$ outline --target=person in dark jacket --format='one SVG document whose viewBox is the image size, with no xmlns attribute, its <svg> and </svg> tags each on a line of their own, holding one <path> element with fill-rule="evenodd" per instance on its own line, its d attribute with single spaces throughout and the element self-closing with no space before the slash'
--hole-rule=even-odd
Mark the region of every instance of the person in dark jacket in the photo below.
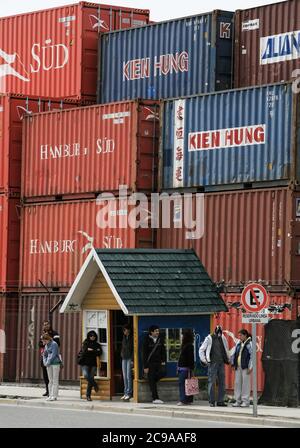
<svg viewBox="0 0 300 448">
<path fill-rule="evenodd" d="M 84 341 L 82 345 L 82 356 L 81 365 L 84 378 L 86 379 L 88 383 L 86 395 L 87 401 L 92 401 L 91 393 L 93 387 L 96 393 L 97 393 L 99 389 L 94 377 L 96 373 L 97 369 L 97 357 L 100 357 L 102 353 L 102 349 L 100 345 L 97 341 L 98 337 L 95 331 L 92 330 L 87 333 L 87 337 Z"/>
<path fill-rule="evenodd" d="M 249 407 L 250 403 L 250 397 L 251 383 L 250 379 L 252 370 L 252 341 L 251 336 L 246 329 L 241 329 L 238 334 L 240 340 L 237 344 L 235 348 L 234 352 L 231 358 L 231 364 L 235 371 L 235 384 L 234 393 L 235 403 L 232 405 L 235 407 Z"/>
<path fill-rule="evenodd" d="M 148 377 L 149 384 L 152 395 L 152 399 L 154 404 L 163 404 L 163 401 L 159 399 L 157 388 L 157 383 L 162 377 L 162 372 L 165 367 L 166 361 L 166 351 L 164 343 L 162 339 L 159 334 L 159 327 L 156 325 L 152 325 L 149 329 L 149 334 L 145 336 L 143 344 L 143 359 L 144 375 Z"/>
<path fill-rule="evenodd" d="M 48 334 L 57 344 L 59 348 L 60 346 L 60 336 L 57 331 L 53 330 L 53 329 L 49 320 L 45 320 L 43 323 L 42 332 L 42 334 L 39 341 L 39 345 L 41 358 L 40 360 L 43 373 L 43 377 L 46 388 L 46 392 L 42 395 L 45 396 L 49 396 L 49 380 L 48 376 L 47 369 L 44 365 L 43 361 L 44 345 L 42 339 L 45 334 Z"/>
<path fill-rule="evenodd" d="M 185 391 L 185 380 L 190 377 L 194 368 L 195 363 L 194 352 L 194 335 L 192 330 L 188 329 L 183 331 L 183 336 L 180 355 L 179 357 L 177 370 L 179 377 L 179 390 L 180 400 L 176 405 L 180 406 L 192 404 L 193 400 L 193 396 L 186 396 Z"/>
<path fill-rule="evenodd" d="M 122 369 L 124 384 L 124 394 L 120 400 L 128 401 L 132 398 L 133 394 L 132 375 L 133 351 L 133 339 L 130 324 L 123 325 L 123 335 L 121 351 L 122 365 Z"/>
</svg>

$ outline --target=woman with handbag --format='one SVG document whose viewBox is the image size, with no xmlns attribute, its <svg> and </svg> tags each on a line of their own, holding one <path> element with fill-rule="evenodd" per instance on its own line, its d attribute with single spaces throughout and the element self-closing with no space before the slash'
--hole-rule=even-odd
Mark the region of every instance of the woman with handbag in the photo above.
<svg viewBox="0 0 300 448">
<path fill-rule="evenodd" d="M 186 395 L 186 380 L 191 378 L 193 369 L 195 365 L 194 350 L 194 334 L 192 330 L 188 329 L 183 331 L 183 336 L 180 355 L 177 369 L 179 377 L 179 389 L 180 401 L 176 404 L 179 406 L 190 405 L 193 401 L 193 395 Z"/>
<path fill-rule="evenodd" d="M 86 396 L 87 401 L 92 401 L 91 393 L 93 387 L 96 393 L 97 393 L 99 389 L 94 377 L 96 373 L 97 369 L 97 359 L 102 353 L 102 349 L 100 345 L 97 341 L 98 336 L 95 331 L 92 330 L 87 333 L 87 337 L 84 341 L 82 345 L 82 349 L 78 355 L 78 363 L 82 366 L 83 375 L 88 382 Z"/>
</svg>

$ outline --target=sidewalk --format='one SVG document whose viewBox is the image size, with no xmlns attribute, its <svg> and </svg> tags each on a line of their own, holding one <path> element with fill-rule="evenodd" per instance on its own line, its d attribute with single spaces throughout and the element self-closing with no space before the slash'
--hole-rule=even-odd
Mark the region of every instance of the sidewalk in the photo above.
<svg viewBox="0 0 300 448">
<path fill-rule="evenodd" d="M 141 415 L 162 415 L 171 417 L 196 419 L 200 418 L 206 420 L 221 421 L 268 426 L 293 427 L 300 427 L 300 408 L 293 408 L 258 406 L 258 418 L 252 417 L 252 407 L 248 408 L 234 408 L 229 405 L 227 408 L 212 408 L 208 406 L 207 402 L 199 401 L 191 406 L 183 407 L 176 406 L 176 403 L 166 403 L 162 405 L 154 405 L 151 403 L 146 403 L 122 402 L 117 399 L 110 401 L 94 401 L 90 402 L 80 399 L 79 394 L 79 388 L 61 388 L 58 401 L 54 402 L 47 402 L 42 395 L 44 392 L 44 387 L 38 386 L 0 385 L 0 404 L 12 404 L 25 406 L 46 407 L 54 407 L 64 409 L 122 413 L 133 413 Z"/>
</svg>

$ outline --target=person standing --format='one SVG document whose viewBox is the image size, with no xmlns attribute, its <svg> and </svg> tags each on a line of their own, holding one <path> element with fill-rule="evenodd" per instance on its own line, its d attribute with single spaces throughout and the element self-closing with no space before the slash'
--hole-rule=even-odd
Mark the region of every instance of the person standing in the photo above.
<svg viewBox="0 0 300 448">
<path fill-rule="evenodd" d="M 92 388 L 94 388 L 95 392 L 98 392 L 99 388 L 94 378 L 96 374 L 97 370 L 97 357 L 100 357 L 102 353 L 101 345 L 97 341 L 98 337 L 96 331 L 92 330 L 87 333 L 87 336 L 82 345 L 82 355 L 80 364 L 82 368 L 83 376 L 88 381 L 86 396 L 87 401 L 92 401 L 91 396 Z"/>
<path fill-rule="evenodd" d="M 188 405 L 192 404 L 193 400 L 193 396 L 187 396 L 185 393 L 185 380 L 191 376 L 193 370 L 195 365 L 194 350 L 194 334 L 192 330 L 188 329 L 183 331 L 183 336 L 180 355 L 179 357 L 177 370 L 179 377 L 179 389 L 180 401 L 176 404 L 179 406 Z"/>
<path fill-rule="evenodd" d="M 40 337 L 39 345 L 41 357 L 41 364 L 43 375 L 44 382 L 46 387 L 46 392 L 42 395 L 45 396 L 49 396 L 49 380 L 47 370 L 43 363 L 43 359 L 44 345 L 42 341 L 42 339 L 43 335 L 48 334 L 52 337 L 55 342 L 57 343 L 58 347 L 60 347 L 60 336 L 57 331 L 53 330 L 51 324 L 49 320 L 45 320 L 43 323 L 42 332 L 41 339 Z"/>
<path fill-rule="evenodd" d="M 59 349 L 58 345 L 49 334 L 45 333 L 42 337 L 42 341 L 44 345 L 43 360 L 44 365 L 47 369 L 47 372 L 49 380 L 49 396 L 46 400 L 53 401 L 57 400 L 59 388 L 59 374 L 60 370 L 61 362 L 59 354 Z"/>
<path fill-rule="evenodd" d="M 152 402 L 155 404 L 163 404 L 163 401 L 159 399 L 157 388 L 157 382 L 162 378 L 163 374 L 163 370 L 165 370 L 166 358 L 166 351 L 164 343 L 160 335 L 160 331 L 158 325 L 152 325 L 149 329 L 149 334 L 145 336 L 143 344 L 143 360 L 144 374 L 148 379 L 151 392 L 152 396 Z"/>
<path fill-rule="evenodd" d="M 238 336 L 240 340 L 237 344 L 231 359 L 231 364 L 235 371 L 235 381 L 234 394 L 235 402 L 232 407 L 249 407 L 250 403 L 251 380 L 252 364 L 252 341 L 251 336 L 246 329 L 242 329 L 238 332 Z"/>
<path fill-rule="evenodd" d="M 214 333 L 207 336 L 204 341 L 199 350 L 199 354 L 200 360 L 204 365 L 208 366 L 208 392 L 209 402 L 211 407 L 215 407 L 215 386 L 217 380 L 218 382 L 218 395 L 217 406 L 227 406 L 224 401 L 225 393 L 225 364 L 230 364 L 230 357 L 227 340 L 223 334 L 221 326 L 216 326 Z"/>
<path fill-rule="evenodd" d="M 132 373 L 133 355 L 133 339 L 130 324 L 123 325 L 123 335 L 121 351 L 122 365 L 122 370 L 124 385 L 124 394 L 120 400 L 128 401 L 132 398 L 133 394 Z"/>
</svg>

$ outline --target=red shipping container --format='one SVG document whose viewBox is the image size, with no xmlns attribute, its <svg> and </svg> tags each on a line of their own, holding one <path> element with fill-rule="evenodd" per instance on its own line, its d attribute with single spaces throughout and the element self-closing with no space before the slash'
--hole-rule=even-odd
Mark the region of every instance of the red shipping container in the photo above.
<svg viewBox="0 0 300 448">
<path fill-rule="evenodd" d="M 300 4 L 299 0 L 289 0 L 253 8 L 236 11 L 235 18 L 235 45 L 234 84 L 236 88 L 274 83 L 292 80 L 294 78 L 299 78 L 299 61 L 300 17 Z M 297 73 L 292 73 L 296 69 L 298 69 Z"/>
<path fill-rule="evenodd" d="M 56 196 L 79 195 L 104 191 L 118 191 L 121 185 L 127 185 L 129 191 L 154 191 L 156 183 L 156 172 L 159 137 L 159 112 L 158 103 L 141 100 L 80 108 L 66 111 L 54 112 L 25 117 L 24 128 L 22 179 L 22 197 L 27 202 L 36 200 L 46 196 Z"/>
<path fill-rule="evenodd" d="M 18 300 L 17 295 L 0 295 L 0 381 L 16 381 L 16 370 L 17 348 Z"/>
<path fill-rule="evenodd" d="M 21 165 L 22 143 L 22 121 L 25 115 L 35 113 L 51 110 L 58 110 L 62 108 L 69 108 L 74 107 L 79 104 L 75 102 L 61 102 L 57 100 L 52 100 L 44 98 L 31 98 L 29 99 L 24 96 L 11 94 L 0 95 L 0 193 L 7 192 L 18 192 L 20 195 L 21 185 Z"/>
<path fill-rule="evenodd" d="M 24 94 L 30 96 L 42 96 L 60 98 L 72 97 L 78 99 L 86 98 L 95 99 L 96 94 L 98 33 L 134 26 L 147 24 L 149 19 L 149 11 L 84 2 L 76 4 L 8 17 L 0 18 L 0 92 L 12 92 Z"/>
<path fill-rule="evenodd" d="M 17 381 L 23 382 L 40 380 L 43 384 L 42 367 L 41 369 L 39 342 L 42 331 L 42 327 L 43 321 L 49 319 L 49 295 L 21 295 L 19 302 L 18 322 L 17 353 L 17 366 L 16 371 Z M 79 382 L 80 370 L 76 361 L 78 352 L 81 346 L 82 341 L 81 322 L 81 313 L 67 313 L 61 314 L 57 308 L 51 315 L 52 322 L 52 326 L 60 335 L 60 350 L 63 360 L 64 366 L 60 373 L 60 381 L 74 381 Z M 51 294 L 50 303 L 51 308 L 55 306 L 59 301 L 65 299 L 65 295 L 59 295 Z"/>
<path fill-rule="evenodd" d="M 289 287 L 287 282 L 296 289 L 300 287 L 300 192 L 294 192 L 287 188 L 274 188 L 269 189 L 245 190 L 204 194 L 204 217 L 200 208 L 200 214 L 204 221 L 204 233 L 202 238 L 192 239 L 186 239 L 187 227 L 176 228 L 182 220 L 184 209 L 179 203 L 171 208 L 171 227 L 158 230 L 157 240 L 158 248 L 165 249 L 171 248 L 178 249 L 193 248 L 206 268 L 215 283 L 224 281 L 227 286 L 240 286 L 240 282 L 261 281 L 276 288 L 277 292 L 285 292 Z M 195 218 L 196 196 L 193 194 L 193 206 Z"/>
<path fill-rule="evenodd" d="M 6 195 L 0 195 L 0 252 L 1 256 L 0 261 L 0 292 L 18 291 L 19 266 L 20 233 L 20 200 L 17 198 L 10 198 Z"/>
<path fill-rule="evenodd" d="M 104 202 L 98 205 L 95 200 L 53 203 L 24 206 L 22 210 L 21 229 L 20 270 L 21 290 L 36 292 L 42 288 L 39 279 L 49 288 L 69 288 L 72 284 L 91 248 L 153 248 L 153 232 L 151 228 L 139 228 L 135 229 L 127 226 L 127 220 L 135 213 L 134 206 L 126 203 L 127 199 L 112 201 L 108 204 Z M 143 209 L 141 219 L 147 223 L 148 215 L 148 209 Z M 99 228 L 97 222 L 108 222 L 108 228 Z"/>
<path fill-rule="evenodd" d="M 227 339 L 231 355 L 233 354 L 235 345 L 238 341 L 238 331 L 244 327 L 251 335 L 251 324 L 242 324 L 242 311 L 235 308 L 231 308 L 231 304 L 241 301 L 241 296 L 230 294 L 222 296 L 229 309 L 229 312 L 224 312 L 214 315 L 213 320 L 213 329 L 217 325 L 221 325 L 224 335 Z M 258 391 L 262 393 L 264 386 L 264 373 L 261 360 L 263 351 L 264 337 L 264 324 L 257 324 L 257 336 L 256 340 L 257 356 L 257 371 Z M 269 304 L 282 305 L 291 303 L 293 308 L 293 300 L 288 296 L 283 296 L 271 295 L 270 297 Z M 230 391 L 234 391 L 234 372 L 229 366 L 225 366 L 226 389 Z M 272 318 L 290 320 L 292 319 L 292 311 L 287 308 L 286 307 L 282 313 L 272 314 Z"/>
</svg>

